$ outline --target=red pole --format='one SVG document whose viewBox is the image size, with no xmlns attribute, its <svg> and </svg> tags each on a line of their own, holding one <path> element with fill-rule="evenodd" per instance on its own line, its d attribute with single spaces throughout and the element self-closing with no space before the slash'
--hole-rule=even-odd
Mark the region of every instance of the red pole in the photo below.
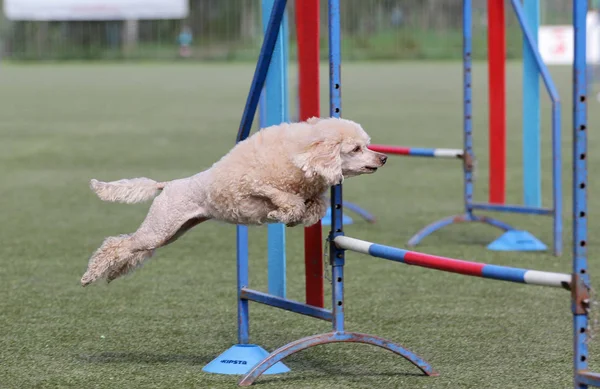
<svg viewBox="0 0 600 389">
<path fill-rule="evenodd" d="M 490 163 L 489 186 L 489 202 L 501 204 L 505 203 L 505 193 L 506 147 L 506 111 L 505 88 L 505 55 L 506 51 L 505 32 L 505 23 L 504 0 L 488 0 L 488 66 L 489 88 L 489 147 Z"/>
<path fill-rule="evenodd" d="M 319 65 L 319 35 L 320 13 L 319 0 L 296 0 L 296 23 L 299 76 L 299 106 L 300 120 L 305 120 L 314 116 L 320 116 Z M 324 308 L 323 265 L 322 227 L 320 222 L 305 229 L 305 270 L 306 304 Z"/>
</svg>

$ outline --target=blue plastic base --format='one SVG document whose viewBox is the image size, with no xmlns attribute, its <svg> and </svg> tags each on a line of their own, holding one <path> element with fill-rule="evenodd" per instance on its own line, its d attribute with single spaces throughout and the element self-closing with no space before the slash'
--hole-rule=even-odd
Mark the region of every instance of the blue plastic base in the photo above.
<svg viewBox="0 0 600 389">
<path fill-rule="evenodd" d="M 327 226 L 331 225 L 331 208 L 328 208 L 327 211 L 326 215 L 321 219 L 321 224 L 325 226 Z M 343 224 L 346 225 L 353 224 L 353 219 L 350 217 L 344 214 L 343 217 Z"/>
<path fill-rule="evenodd" d="M 509 230 L 487 246 L 488 250 L 499 251 L 543 251 L 547 250 L 547 246 L 527 231 L 517 230 Z"/>
<path fill-rule="evenodd" d="M 251 370 L 255 365 L 270 354 L 261 347 L 257 345 L 242 345 L 238 344 L 233 346 L 221 354 L 202 369 L 204 372 L 220 374 L 245 374 Z M 264 374 L 279 374 L 288 372 L 291 370 L 280 361 L 268 369 Z"/>
</svg>

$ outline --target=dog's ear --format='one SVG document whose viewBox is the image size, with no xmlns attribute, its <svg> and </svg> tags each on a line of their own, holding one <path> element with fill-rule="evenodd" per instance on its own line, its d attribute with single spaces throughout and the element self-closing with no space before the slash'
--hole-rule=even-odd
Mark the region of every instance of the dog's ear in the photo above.
<svg viewBox="0 0 600 389">
<path fill-rule="evenodd" d="M 303 171 L 308 178 L 319 176 L 323 177 L 329 185 L 336 185 L 343 181 L 341 153 L 341 140 L 321 138 L 310 143 L 305 151 L 296 156 L 294 159 L 295 164 Z"/>
</svg>

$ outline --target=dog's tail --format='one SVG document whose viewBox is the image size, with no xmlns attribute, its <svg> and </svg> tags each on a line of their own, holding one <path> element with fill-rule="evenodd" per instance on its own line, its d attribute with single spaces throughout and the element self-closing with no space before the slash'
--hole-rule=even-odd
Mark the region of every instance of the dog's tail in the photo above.
<svg viewBox="0 0 600 389">
<path fill-rule="evenodd" d="M 99 198 L 105 201 L 118 202 L 130 204 L 146 201 L 156 197 L 165 186 L 167 184 L 163 182 L 158 182 L 148 178 L 142 177 L 143 178 L 124 179 L 111 182 L 104 182 L 93 179 L 90 182 L 90 188 L 97 194 Z"/>
</svg>

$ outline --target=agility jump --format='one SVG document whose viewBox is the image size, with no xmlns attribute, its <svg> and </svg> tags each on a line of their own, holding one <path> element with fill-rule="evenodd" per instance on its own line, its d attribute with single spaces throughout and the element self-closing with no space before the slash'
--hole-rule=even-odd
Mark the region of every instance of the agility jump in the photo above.
<svg viewBox="0 0 600 389">
<path fill-rule="evenodd" d="M 408 239 L 408 246 L 416 246 L 426 237 L 448 225 L 467 222 L 481 222 L 503 230 L 504 234 L 487 247 L 492 250 L 531 251 L 546 250 L 546 245 L 527 231 L 522 231 L 497 219 L 476 215 L 475 210 L 548 216 L 553 220 L 553 240 L 552 249 L 555 255 L 562 254 L 562 175 L 560 142 L 561 138 L 560 97 L 550 74 L 537 49 L 537 37 L 539 22 L 539 0 L 526 1 L 522 4 L 516 0 L 511 0 L 515 15 L 523 32 L 523 113 L 522 136 L 523 158 L 523 204 L 506 204 L 506 108 L 505 63 L 506 41 L 504 0 L 487 0 L 488 12 L 488 44 L 489 134 L 488 149 L 490 158 L 489 175 L 489 197 L 487 202 L 475 202 L 473 169 L 475 158 L 473 150 L 472 107 L 471 92 L 472 84 L 471 73 L 471 48 L 472 32 L 469 27 L 465 32 L 465 50 L 463 58 L 463 66 L 466 72 L 463 85 L 464 108 L 463 149 L 418 148 L 383 145 L 371 145 L 372 150 L 407 157 L 454 158 L 463 159 L 464 202 L 465 209 L 463 214 L 450 216 L 429 224 Z M 541 76 L 552 105 L 551 123 L 552 145 L 552 195 L 551 206 L 543 207 L 541 192 L 542 183 L 541 174 L 540 132 L 541 134 L 539 80 Z M 470 24 L 472 14 L 464 14 Z"/>
<path fill-rule="evenodd" d="M 250 371 L 246 369 L 238 385 L 249 386 L 262 374 L 288 371 L 279 362 L 290 355 L 311 347 L 328 343 L 349 342 L 371 344 L 388 350 L 401 356 L 421 370 L 425 375 L 434 376 L 438 374 L 430 364 L 411 351 L 397 344 L 373 335 L 345 331 L 344 271 L 346 250 L 353 251 L 402 263 L 466 275 L 518 283 L 567 289 L 571 291 L 574 343 L 574 388 L 586 389 L 590 386 L 600 386 L 600 374 L 588 371 L 588 318 L 590 307 L 590 283 L 587 260 L 587 130 L 586 81 L 586 44 L 585 25 L 588 0 L 574 0 L 573 5 L 574 16 L 573 23 L 575 33 L 573 103 L 574 166 L 573 189 L 573 261 L 572 274 L 554 273 L 486 264 L 430 255 L 378 244 L 344 236 L 343 217 L 342 184 L 331 188 L 332 225 L 329 236 L 330 245 L 329 256 L 332 279 L 332 306 L 330 310 L 249 289 L 247 248 L 248 236 L 246 227 L 238 226 L 237 246 L 238 302 L 238 344 L 231 349 L 252 349 L 253 345 L 249 344 L 248 302 L 252 301 L 332 322 L 332 331 L 294 341 L 276 350 L 252 365 Z M 266 74 L 285 9 L 286 0 L 276 0 L 273 9 L 243 116 L 238 139 L 244 139 L 248 135 Z M 329 9 L 330 116 L 341 117 L 341 77 L 340 0 L 329 0 Z M 465 85 L 470 84 L 471 0 L 463 0 L 463 6 L 465 67 Z M 470 129 L 470 88 L 465 88 L 466 120 Z M 514 8 L 521 6 L 513 0 Z M 471 148 L 466 148 L 464 153 L 469 154 Z"/>
</svg>

